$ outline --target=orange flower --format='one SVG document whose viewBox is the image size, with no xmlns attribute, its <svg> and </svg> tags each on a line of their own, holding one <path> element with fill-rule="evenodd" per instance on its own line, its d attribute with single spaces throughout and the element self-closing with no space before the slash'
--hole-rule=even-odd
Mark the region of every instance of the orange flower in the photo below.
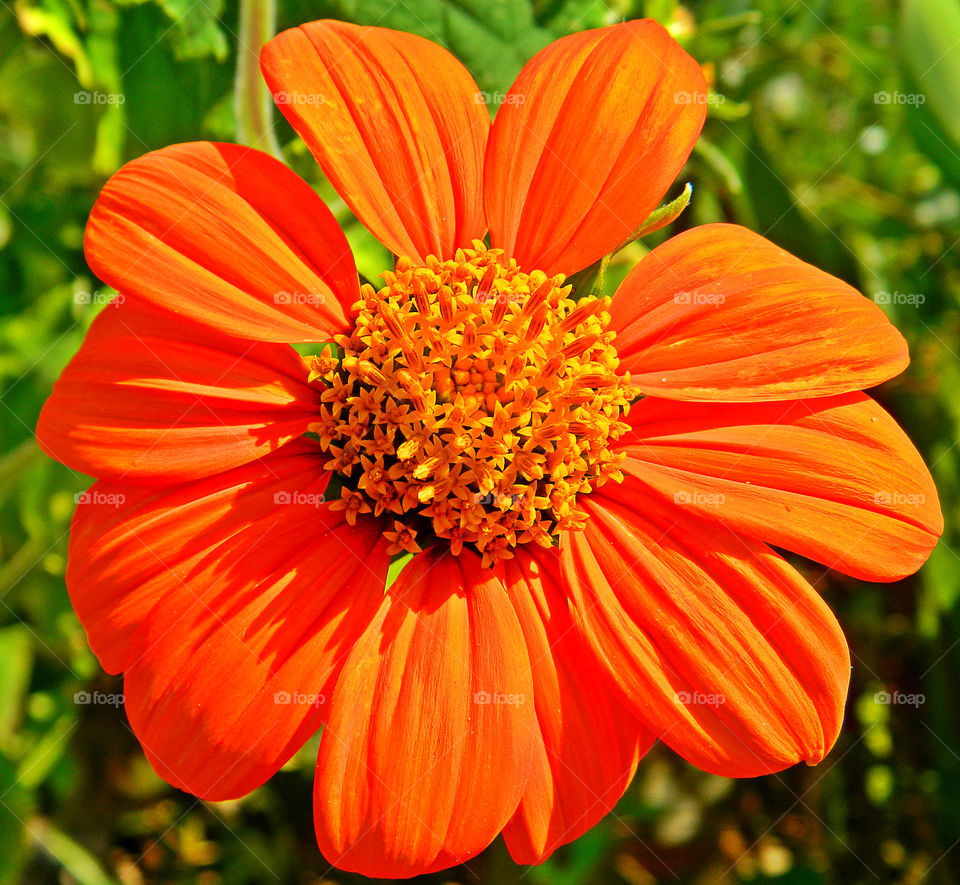
<svg viewBox="0 0 960 885">
<path fill-rule="evenodd" d="M 636 21 L 564 37 L 524 67 L 492 123 L 471 76 L 448 52 L 414 35 L 323 21 L 282 33 L 263 49 L 263 71 L 283 110 L 354 213 L 399 257 L 379 292 L 360 284 L 347 242 L 326 205 L 285 166 L 258 151 L 229 144 L 179 144 L 132 161 L 109 180 L 90 216 L 85 247 L 92 270 L 127 297 L 100 315 L 45 406 L 37 433 L 47 452 L 99 480 L 74 516 L 67 581 L 75 607 L 103 668 L 124 675 L 128 717 L 155 769 L 172 784 L 210 800 L 241 796 L 264 782 L 323 725 L 314 792 L 317 839 L 331 863 L 372 876 L 407 876 L 441 869 L 477 855 L 501 830 L 516 861 L 534 864 L 593 825 L 622 796 L 640 758 L 657 737 L 705 771 L 749 777 L 824 758 L 840 729 L 851 661 L 839 626 L 817 594 L 769 543 L 867 580 L 894 580 L 920 567 L 943 529 L 935 488 L 916 451 L 890 417 L 863 393 L 907 366 L 906 344 L 873 302 L 741 227 L 719 223 L 687 230 L 647 254 L 609 302 L 571 289 L 565 279 L 609 253 L 641 227 L 683 166 L 704 122 L 705 87 L 699 68 L 657 23 Z M 324 358 L 304 362 L 288 342 L 331 342 Z M 384 593 L 392 551 L 416 553 Z"/>
</svg>

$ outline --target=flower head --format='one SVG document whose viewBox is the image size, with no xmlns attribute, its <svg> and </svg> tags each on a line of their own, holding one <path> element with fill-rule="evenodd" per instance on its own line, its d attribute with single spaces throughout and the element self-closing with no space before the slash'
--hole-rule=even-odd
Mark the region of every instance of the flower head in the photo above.
<svg viewBox="0 0 960 885">
<path fill-rule="evenodd" d="M 320 21 L 281 34 L 263 48 L 263 72 L 286 114 L 354 214 L 398 257 L 378 290 L 361 284 L 345 237 L 324 202 L 283 164 L 253 149 L 210 142 L 172 146 L 128 163 L 105 185 L 86 227 L 86 257 L 96 273 L 126 297 L 100 315 L 42 411 L 37 437 L 52 455 L 99 480 L 74 516 L 67 579 L 72 601 L 105 670 L 124 673 L 127 715 L 155 769 L 172 784 L 208 799 L 236 798 L 264 782 L 322 727 L 314 793 L 317 840 L 331 863 L 374 876 L 412 876 L 473 858 L 501 832 L 518 862 L 536 863 L 592 826 L 623 794 L 643 753 L 658 738 L 705 771 L 749 777 L 824 758 L 840 729 L 851 661 L 839 625 L 815 591 L 768 543 L 865 579 L 893 580 L 917 569 L 943 530 L 935 488 L 918 454 L 890 417 L 862 392 L 904 370 L 907 346 L 879 309 L 850 287 L 735 224 L 690 228 L 648 253 L 608 301 L 570 279 L 636 235 L 682 168 L 703 124 L 705 87 L 699 67 L 655 22 L 637 21 L 572 35 L 549 45 L 524 68 L 492 122 L 469 73 L 444 49 L 410 34 Z M 323 343 L 321 354 L 304 360 L 289 344 Z M 399 556 L 410 558 L 388 588 L 387 571 Z"/>
<path fill-rule="evenodd" d="M 619 376 L 609 323 L 609 300 L 588 297 L 574 302 L 561 276 L 521 272 L 512 260 L 476 241 L 471 249 L 458 249 L 454 258 L 415 267 L 409 258 L 400 258 L 379 293 L 366 286 L 352 333 L 335 336 L 343 355 L 326 382 L 318 423 L 312 426 L 331 457 L 327 464 L 367 508 L 398 515 L 394 523 L 415 536 L 419 530 L 436 539 L 466 544 L 481 554 L 483 567 L 512 556 L 517 545 L 532 541 L 549 548 L 565 531 L 581 525 L 585 517 L 576 507 L 577 495 L 599 488 L 611 477 L 622 478 L 618 465 L 624 458 L 610 447 L 629 427 L 622 420 L 631 398 L 628 380 Z M 398 401 L 411 406 L 397 421 Z M 398 548 L 411 549 L 388 534 Z"/>
</svg>

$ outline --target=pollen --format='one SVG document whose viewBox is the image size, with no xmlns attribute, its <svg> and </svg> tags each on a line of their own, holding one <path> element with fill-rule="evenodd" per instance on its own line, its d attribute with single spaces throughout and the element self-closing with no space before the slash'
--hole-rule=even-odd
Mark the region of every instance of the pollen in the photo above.
<svg viewBox="0 0 960 885">
<path fill-rule="evenodd" d="M 446 542 L 455 556 L 468 546 L 481 554 L 484 567 L 511 556 L 518 544 L 554 545 L 562 532 L 583 529 L 587 515 L 577 508 L 577 498 L 612 480 L 622 482 L 621 456 L 611 452 L 609 444 L 628 430 L 623 420 L 633 396 L 628 377 L 619 376 L 614 332 L 609 329 L 609 298 L 573 298 L 563 276 L 521 271 L 515 261 L 477 241 L 445 262 L 430 256 L 424 266 L 401 257 L 379 291 L 363 286 L 353 333 L 335 338 L 337 348 L 312 359 L 310 381 L 322 386 L 320 414 L 312 426 L 329 458 L 327 468 L 340 474 L 340 497 L 335 506 L 354 520 L 358 514 L 389 515 L 390 552 L 415 552 L 433 542 Z"/>
</svg>

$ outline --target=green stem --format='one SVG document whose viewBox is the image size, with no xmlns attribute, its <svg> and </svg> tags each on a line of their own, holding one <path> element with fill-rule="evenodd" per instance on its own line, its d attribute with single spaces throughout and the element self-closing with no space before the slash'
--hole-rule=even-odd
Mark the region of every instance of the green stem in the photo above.
<svg viewBox="0 0 960 885">
<path fill-rule="evenodd" d="M 44 818 L 36 817 L 29 822 L 27 829 L 33 841 L 64 868 L 80 885 L 115 885 L 114 880 L 107 875 L 94 857 L 64 832 L 55 827 L 50 821 Z"/>
<path fill-rule="evenodd" d="M 236 70 L 235 75 L 234 107 L 237 125 L 237 141 L 265 151 L 282 160 L 282 154 L 273 129 L 273 100 L 259 68 L 259 52 L 263 45 L 274 36 L 276 27 L 276 0 L 241 0 L 240 4 Z"/>
</svg>

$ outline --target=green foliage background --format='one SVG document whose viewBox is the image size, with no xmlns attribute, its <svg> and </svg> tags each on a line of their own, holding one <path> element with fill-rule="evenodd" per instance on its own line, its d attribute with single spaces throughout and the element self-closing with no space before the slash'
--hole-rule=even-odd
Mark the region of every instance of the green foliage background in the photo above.
<svg viewBox="0 0 960 885">
<path fill-rule="evenodd" d="M 278 27 L 327 16 L 415 31 L 446 44 L 470 67 L 483 90 L 504 92 L 524 61 L 553 38 L 574 30 L 647 14 L 663 20 L 715 78 L 717 95 L 701 141 L 682 178 L 694 182 L 694 201 L 674 228 L 723 219 L 741 222 L 883 302 L 911 344 L 911 370 L 876 392 L 921 447 L 941 490 L 948 533 L 919 577 L 891 586 L 867 585 L 800 563 L 837 612 L 852 646 L 854 666 L 846 728 L 824 764 L 740 783 L 705 775 L 656 747 L 613 815 L 539 869 L 514 867 L 500 841 L 467 867 L 434 876 L 433 882 L 624 883 L 951 883 L 960 881 L 960 559 L 955 521 L 960 411 L 960 268 L 960 6 L 956 0 L 794 0 L 707 0 L 679 8 L 670 0 L 399 0 L 281 0 Z M 4 0 L 0 9 L 0 715 L 0 883 L 215 883 L 356 881 L 329 868 L 316 851 L 311 822 L 312 747 L 304 751 L 263 788 L 242 801 L 206 805 L 163 784 L 146 763 L 120 709 L 74 703 L 77 691 L 122 692 L 122 684 L 99 671 L 63 587 L 67 532 L 75 495 L 90 482 L 42 456 L 32 439 L 39 408 L 94 316 L 99 286 L 84 264 L 80 242 L 85 218 L 105 178 L 125 160 L 176 141 L 238 138 L 232 101 L 240 11 L 230 0 Z M 275 114 L 275 132 L 288 160 L 326 196 L 349 232 L 363 273 L 374 279 L 388 258 L 348 214 L 285 123 Z M 873 695 L 884 688 L 924 696 L 918 706 L 879 704 Z M 621 252 L 611 283 L 637 260 L 649 243 Z"/>
</svg>

